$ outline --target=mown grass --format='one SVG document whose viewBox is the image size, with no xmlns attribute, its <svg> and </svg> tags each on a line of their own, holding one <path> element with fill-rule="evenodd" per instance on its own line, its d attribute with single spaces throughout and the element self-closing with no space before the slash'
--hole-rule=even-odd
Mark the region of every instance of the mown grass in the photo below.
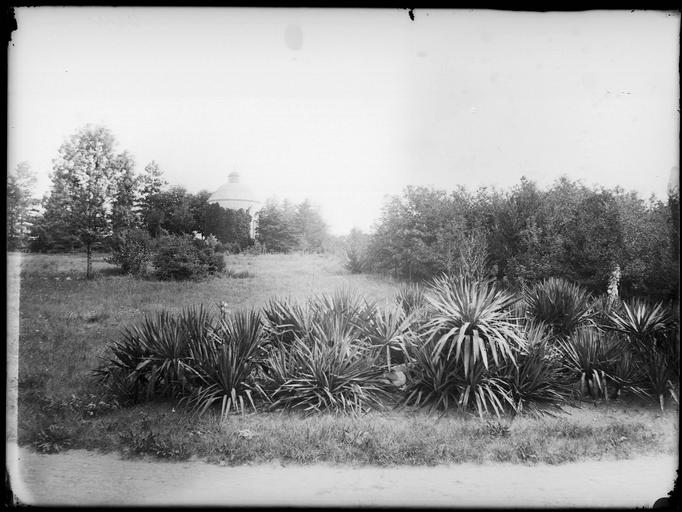
<svg viewBox="0 0 682 512">
<path fill-rule="evenodd" d="M 419 411 L 375 412 L 360 416 L 322 414 L 304 417 L 293 413 L 261 413 L 230 417 L 222 422 L 216 413 L 199 418 L 169 403 L 146 404 L 115 410 L 75 405 L 48 405 L 35 402 L 27 406 L 33 420 L 20 423 L 19 444 L 30 444 L 51 425 L 56 425 L 69 434 L 68 447 L 120 452 L 130 457 L 147 456 L 172 460 L 195 458 L 231 465 L 274 462 L 304 464 L 323 462 L 363 465 L 429 465 L 466 462 L 486 463 L 505 462 L 529 464 L 542 463 L 557 464 L 588 459 L 612 458 L 619 459 L 650 453 L 675 453 L 677 449 L 678 427 L 675 412 L 660 414 L 653 407 L 616 404 L 587 404 L 554 418 L 518 417 L 514 419 L 481 421 L 475 417 L 456 414 L 440 417 Z"/>
<path fill-rule="evenodd" d="M 655 404 L 614 402 L 572 408 L 557 418 L 520 417 L 487 423 L 470 416 L 451 414 L 439 419 L 422 411 L 376 412 L 356 417 L 321 414 L 305 418 L 291 413 L 263 413 L 231 417 L 222 423 L 216 415 L 197 417 L 170 403 L 142 404 L 127 408 L 113 408 L 96 393 L 91 372 L 121 328 L 141 320 L 144 314 L 164 309 L 176 313 L 186 306 L 203 304 L 215 307 L 223 300 L 231 310 L 262 306 L 272 296 L 289 296 L 299 299 L 347 286 L 374 300 L 393 300 L 399 284 L 386 279 L 348 273 L 336 258 L 322 255 L 225 256 L 228 270 L 243 278 L 222 277 L 199 282 L 164 282 L 121 276 L 100 256 L 95 257 L 96 280 L 83 280 L 84 257 L 79 255 L 23 255 L 20 312 L 18 442 L 24 446 L 41 442 L 49 448 L 52 439 L 57 450 L 65 447 L 123 451 L 131 456 L 150 456 L 182 461 L 193 456 L 230 464 L 278 461 L 294 463 L 324 462 L 385 465 L 472 462 L 558 463 L 605 457 L 624 458 L 646 453 L 671 453 L 677 449 L 678 426 L 676 410 L 658 411 Z"/>
</svg>

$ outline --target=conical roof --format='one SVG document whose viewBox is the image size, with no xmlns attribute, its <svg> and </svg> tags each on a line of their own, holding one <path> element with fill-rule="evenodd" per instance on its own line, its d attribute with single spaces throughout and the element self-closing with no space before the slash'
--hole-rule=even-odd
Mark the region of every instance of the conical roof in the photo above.
<svg viewBox="0 0 682 512">
<path fill-rule="evenodd" d="M 247 184 L 241 183 L 239 172 L 233 172 L 228 175 L 228 182 L 223 185 L 209 197 L 209 203 L 217 202 L 221 207 L 228 209 L 238 209 L 242 208 L 246 210 L 250 209 L 254 211 L 260 208 L 261 201 L 251 188 Z"/>
</svg>

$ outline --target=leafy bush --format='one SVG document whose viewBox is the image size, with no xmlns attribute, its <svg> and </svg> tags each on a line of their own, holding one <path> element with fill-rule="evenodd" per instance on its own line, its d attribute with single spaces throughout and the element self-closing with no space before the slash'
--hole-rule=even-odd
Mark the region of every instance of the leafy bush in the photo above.
<svg viewBox="0 0 682 512">
<path fill-rule="evenodd" d="M 198 378 L 199 384 L 187 399 L 188 403 L 201 415 L 214 405 L 219 405 L 223 417 L 233 410 L 245 412 L 245 396 L 251 406 L 256 409 L 252 394 L 255 389 L 264 395 L 255 379 L 259 368 L 259 350 L 263 342 L 262 326 L 260 316 L 253 311 L 235 313 L 230 316 L 221 317 L 215 329 L 205 338 L 203 343 L 192 344 L 191 351 L 192 370 Z"/>
<path fill-rule="evenodd" d="M 163 280 L 177 279 L 175 280 L 196 279 L 224 271 L 225 266 L 223 256 L 215 251 L 215 247 L 211 247 L 203 240 L 194 238 L 189 235 L 170 235 L 160 238 L 158 248 L 153 260 L 156 275 Z"/>
<path fill-rule="evenodd" d="M 585 325 L 592 325 L 592 314 L 590 306 L 591 300 L 589 293 L 584 289 L 561 278 L 548 278 L 527 290 L 524 297 L 526 305 L 527 314 L 536 321 L 545 323 L 551 330 L 554 335 L 563 337 L 568 336 L 579 327 Z"/>
<path fill-rule="evenodd" d="M 142 275 L 147 274 L 153 255 L 153 243 L 148 231 L 139 229 L 131 229 L 115 234 L 110 242 L 112 256 L 105 261 L 120 267 L 123 274 Z"/>
</svg>

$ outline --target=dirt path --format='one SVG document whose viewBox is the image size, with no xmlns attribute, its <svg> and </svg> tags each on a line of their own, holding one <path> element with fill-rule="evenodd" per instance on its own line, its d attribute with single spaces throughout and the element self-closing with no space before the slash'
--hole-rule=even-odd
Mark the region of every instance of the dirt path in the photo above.
<svg viewBox="0 0 682 512">
<path fill-rule="evenodd" d="M 526 507 L 530 506 L 649 507 L 672 488 L 677 466 L 676 456 L 645 457 L 631 460 L 586 462 L 554 466 L 543 465 L 525 466 L 508 464 L 486 465 L 466 464 L 431 467 L 358 467 L 318 465 L 312 466 L 282 466 L 278 464 L 232 467 L 222 467 L 201 462 L 173 463 L 123 460 L 115 455 L 103 455 L 78 449 L 55 455 L 41 455 L 15 445 L 8 450 L 9 460 L 20 460 L 13 472 L 12 488 L 22 503 L 42 505 L 52 504 L 65 505 L 214 505 L 421 506 L 481 506 Z"/>
</svg>

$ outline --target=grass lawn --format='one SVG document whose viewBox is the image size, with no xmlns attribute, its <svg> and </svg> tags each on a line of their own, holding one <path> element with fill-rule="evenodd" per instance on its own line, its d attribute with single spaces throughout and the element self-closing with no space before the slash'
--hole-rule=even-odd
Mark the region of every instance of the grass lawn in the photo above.
<svg viewBox="0 0 682 512">
<path fill-rule="evenodd" d="M 227 268 L 237 274 L 248 272 L 249 277 L 222 277 L 199 282 L 163 282 L 122 276 L 98 254 L 94 260 L 95 280 L 84 280 L 85 255 L 22 255 L 20 306 L 18 442 L 24 446 L 46 438 L 57 447 L 89 448 L 183 460 L 194 456 L 234 464 L 277 460 L 301 463 L 330 462 L 385 464 L 428 464 L 471 461 L 545 462 L 552 463 L 606 457 L 619 458 L 648 453 L 674 453 L 677 448 L 678 429 L 677 410 L 658 411 L 656 402 L 584 402 L 555 418 L 505 418 L 501 422 L 454 414 L 439 418 L 421 411 L 375 412 L 359 417 L 320 415 L 306 418 L 287 413 L 257 413 L 221 421 L 213 414 L 198 418 L 171 403 L 144 404 L 116 410 L 98 402 L 91 372 L 121 327 L 139 321 L 145 313 L 163 309 L 177 311 L 186 306 L 204 304 L 214 308 L 222 300 L 233 310 L 261 305 L 274 296 L 306 297 L 348 286 L 375 300 L 393 300 L 399 283 L 381 277 L 349 274 L 335 256 L 323 255 L 298 255 L 226 256 Z"/>
</svg>

